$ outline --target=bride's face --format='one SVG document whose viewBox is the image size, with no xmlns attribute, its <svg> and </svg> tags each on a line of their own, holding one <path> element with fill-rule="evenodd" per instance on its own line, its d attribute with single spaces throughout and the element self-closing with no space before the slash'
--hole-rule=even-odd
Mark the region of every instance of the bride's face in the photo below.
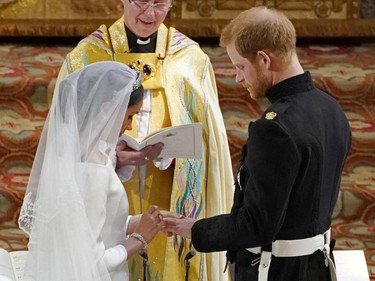
<svg viewBox="0 0 375 281">
<path fill-rule="evenodd" d="M 129 107 L 128 108 L 125 115 L 121 129 L 120 134 L 120 135 L 124 133 L 127 130 L 131 130 L 132 128 L 132 122 L 134 115 L 138 114 L 142 106 L 142 99 L 140 102 Z"/>
</svg>

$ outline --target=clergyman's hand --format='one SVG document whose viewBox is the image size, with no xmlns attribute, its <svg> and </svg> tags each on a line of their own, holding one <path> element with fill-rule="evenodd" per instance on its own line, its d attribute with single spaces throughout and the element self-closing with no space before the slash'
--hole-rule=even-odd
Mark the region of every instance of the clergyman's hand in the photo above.
<svg viewBox="0 0 375 281">
<path fill-rule="evenodd" d="M 127 146 L 126 142 L 122 140 L 117 144 L 116 148 L 117 164 L 117 168 L 127 165 L 139 166 L 148 164 L 157 158 L 160 154 L 162 150 L 164 145 L 163 143 L 159 143 L 152 145 L 147 146 L 139 151 L 134 150 Z"/>
</svg>

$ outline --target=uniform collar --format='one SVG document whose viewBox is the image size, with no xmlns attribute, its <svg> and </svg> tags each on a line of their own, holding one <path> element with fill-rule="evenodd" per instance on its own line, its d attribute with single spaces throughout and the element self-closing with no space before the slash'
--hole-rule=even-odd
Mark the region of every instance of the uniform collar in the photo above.
<svg viewBox="0 0 375 281">
<path fill-rule="evenodd" d="M 269 100 L 272 103 L 276 102 L 280 98 L 293 95 L 301 92 L 305 92 L 311 90 L 315 87 L 312 79 L 310 73 L 307 71 L 302 74 L 294 76 L 280 82 L 273 86 L 267 91 L 266 96 Z"/>
</svg>

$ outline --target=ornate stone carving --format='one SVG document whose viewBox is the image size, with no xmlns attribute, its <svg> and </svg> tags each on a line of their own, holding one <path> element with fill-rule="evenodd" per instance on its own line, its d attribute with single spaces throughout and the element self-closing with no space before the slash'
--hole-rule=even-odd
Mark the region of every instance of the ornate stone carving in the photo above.
<svg viewBox="0 0 375 281">
<path fill-rule="evenodd" d="M 254 6 L 256 1 L 252 0 L 228 0 L 230 1 L 224 0 L 186 0 L 186 7 L 187 11 L 193 11 L 191 12 L 197 11 L 201 17 L 210 17 L 215 10 L 221 11 L 226 10 L 243 10 L 248 9 Z"/>
<path fill-rule="evenodd" d="M 375 36 L 375 9 L 374 0 L 291 0 L 175 0 L 173 7 L 167 17 L 166 24 L 174 26 L 182 32 L 191 37 L 217 37 L 225 25 L 240 12 L 255 6 L 262 5 L 275 8 L 286 13 L 295 25 L 299 37 L 371 37 Z M 87 36 L 101 24 L 109 25 L 122 15 L 121 0 L 72 0 L 68 1 L 58 0 L 0 0 L 0 36 L 14 35 L 39 36 Z"/>
<path fill-rule="evenodd" d="M 375 5 L 374 0 L 363 0 L 359 2 L 361 2 L 360 9 L 360 18 L 367 19 L 375 19 Z"/>
<path fill-rule="evenodd" d="M 73 9 L 78 10 L 76 11 L 84 12 L 91 15 L 111 15 L 114 13 L 118 14 L 117 15 L 122 13 L 123 9 L 122 8 L 122 4 L 120 0 L 108 0 L 104 1 L 92 0 L 71 0 Z"/>
<path fill-rule="evenodd" d="M 2 8 L 11 3 L 14 3 L 18 0 L 0 0 L 0 8 Z"/>
</svg>

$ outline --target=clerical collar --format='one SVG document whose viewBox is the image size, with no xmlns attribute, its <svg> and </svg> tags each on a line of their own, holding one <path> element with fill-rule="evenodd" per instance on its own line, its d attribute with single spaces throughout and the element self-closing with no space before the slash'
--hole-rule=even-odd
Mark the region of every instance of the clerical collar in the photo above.
<svg viewBox="0 0 375 281">
<path fill-rule="evenodd" d="M 143 40 L 139 38 L 137 40 L 137 44 L 141 45 L 145 45 L 149 44 L 151 40 L 150 39 L 149 37 L 147 40 Z"/>
<path fill-rule="evenodd" d="M 137 37 L 125 24 L 125 28 L 129 46 L 129 51 L 133 53 L 151 53 L 155 52 L 156 44 L 157 32 L 154 33 L 150 36 L 145 38 L 141 37 Z"/>
</svg>

